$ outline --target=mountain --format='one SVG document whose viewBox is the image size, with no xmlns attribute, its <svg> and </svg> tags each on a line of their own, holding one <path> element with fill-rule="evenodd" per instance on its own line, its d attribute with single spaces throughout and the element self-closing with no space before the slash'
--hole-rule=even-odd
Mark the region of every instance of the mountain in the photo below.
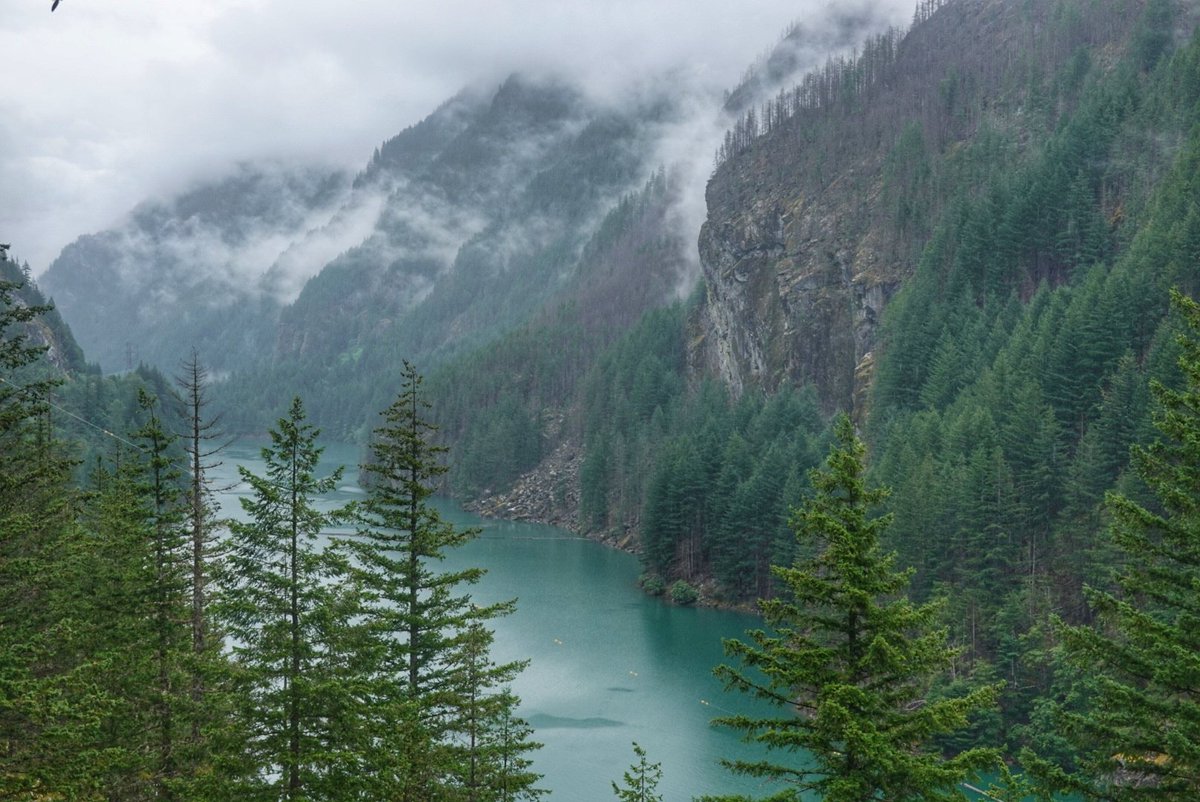
<svg viewBox="0 0 1200 802">
<path fill-rule="evenodd" d="M 403 359 L 416 359 L 453 461 L 448 488 L 493 514 L 552 520 L 639 552 L 647 591 L 740 606 L 779 592 L 772 566 L 791 564 L 813 546 L 793 531 L 791 510 L 813 493 L 808 473 L 828 452 L 830 412 L 849 410 L 869 446 L 871 481 L 891 487 L 886 546 L 910 572 L 913 598 L 942 600 L 937 619 L 961 653 L 930 699 L 1006 679 L 1000 709 L 977 719 L 950 751 L 979 742 L 1031 747 L 1066 764 L 1071 760 L 1047 701 L 1064 698 L 1079 674 L 1054 658 L 1061 643 L 1054 620 L 1091 624 L 1088 588 L 1111 589 L 1124 558 L 1108 537 L 1107 492 L 1150 500 L 1129 454 L 1154 441 L 1152 386 L 1180 387 L 1178 325 L 1169 312 L 1170 292 L 1200 295 L 1200 8 L 1167 0 L 921 0 L 910 28 L 874 33 L 857 49 L 800 74 L 795 30 L 724 99 L 730 122 L 707 185 L 704 227 L 689 230 L 687 174 L 656 159 L 664 132 L 689 123 L 671 92 L 650 92 L 616 109 L 565 83 L 514 76 L 493 92 L 466 91 L 382 146 L 358 176 L 332 184 L 328 217 L 265 261 L 249 297 L 276 315 L 231 331 L 254 331 L 242 364 L 218 389 L 234 423 L 252 431 L 299 391 L 330 434 L 367 438 L 373 414 L 392 400 Z M 304 245 L 347 240 L 322 233 L 342 225 L 359 236 L 324 261 L 300 259 Z M 71 267 L 121 285 L 115 259 Z M 104 283 L 80 284 L 109 305 Z M 167 310 L 177 301 L 168 284 L 159 293 Z M 182 229 L 186 208 L 164 218 Z M 76 244 L 106 243 L 112 232 Z"/>
<path fill-rule="evenodd" d="M 88 349 L 108 372 L 144 362 L 170 371 L 197 346 L 217 377 L 229 377 L 225 394 L 234 424 L 253 431 L 268 423 L 282 399 L 303 390 L 314 419 L 338 436 L 360 437 L 395 387 L 401 359 L 410 359 L 429 371 L 587 296 L 589 305 L 612 306 L 583 273 L 596 268 L 598 237 L 612 236 L 610 216 L 667 170 L 674 188 L 657 218 L 665 227 L 661 238 L 679 249 L 650 268 L 655 292 L 624 304 L 624 319 L 689 292 L 697 270 L 693 240 L 698 194 L 691 185 L 712 153 L 701 132 L 713 131 L 728 112 L 881 24 L 870 3 L 789 29 L 772 56 L 753 66 L 728 101 L 693 96 L 684 66 L 674 74 L 641 77 L 639 85 L 596 95 L 562 77 L 512 75 L 497 86 L 465 88 L 420 122 L 383 142 L 356 175 L 310 166 L 244 163 L 230 175 L 203 181 L 176 196 L 145 202 L 113 229 L 81 237 L 65 249 L 41 280 Z"/>
<path fill-rule="evenodd" d="M 89 371 L 83 352 L 70 329 L 56 309 L 49 309 L 24 323 L 18 335 L 25 338 L 25 345 L 45 350 L 42 359 L 52 370 L 64 375 Z M 31 276 L 27 266 L 22 266 L 8 256 L 8 246 L 4 245 L 0 250 L 0 281 L 14 287 L 11 297 L 16 306 L 26 308 L 47 306 L 47 300 Z"/>
<path fill-rule="evenodd" d="M 524 317 L 565 280 L 592 226 L 622 194 L 641 184 L 655 167 L 648 163 L 650 127 L 664 121 L 665 109 L 641 108 L 622 113 L 595 107 L 572 87 L 514 77 L 505 82 L 486 104 L 464 109 L 465 101 L 451 102 L 427 121 L 385 144 L 359 181 L 359 191 L 380 186 L 390 194 L 376 229 L 366 241 L 327 264 L 282 316 L 278 356 L 305 358 L 314 354 L 332 357 L 367 349 L 373 340 L 406 350 L 419 359 L 469 346 L 471 338 Z M 437 130 L 436 151 L 430 148 L 427 127 Z"/>
<path fill-rule="evenodd" d="M 587 281 L 578 275 L 589 245 L 622 199 L 654 180 L 662 138 L 682 123 L 681 105 L 662 92 L 649 92 L 617 106 L 592 100 L 579 88 L 560 81 L 512 76 L 492 91 L 464 90 L 422 121 L 383 143 L 358 175 L 278 165 L 241 165 L 233 175 L 197 186 L 176 197 L 142 204 L 114 230 L 84 236 L 67 247 L 41 281 L 105 370 L 122 370 L 142 362 L 170 370 L 196 346 L 217 376 L 230 376 L 226 394 L 234 423 L 254 431 L 268 421 L 278 399 L 304 389 L 314 417 L 331 431 L 355 437 L 392 391 L 403 358 L 431 366 L 494 339 L 526 321 L 558 294 Z M 661 304 L 685 282 L 680 274 L 637 304 Z M 669 270 L 686 270 L 672 257 Z"/>
<path fill-rule="evenodd" d="M 375 410 L 387 405 L 405 358 L 428 369 L 494 340 L 525 323 L 582 279 L 588 244 L 623 197 L 641 189 L 655 175 L 658 142 L 666 130 L 680 123 L 680 111 L 665 97 L 651 95 L 618 108 L 593 101 L 579 89 L 561 82 L 513 76 L 492 93 L 465 92 L 382 146 L 356 181 L 350 196 L 382 196 L 377 224 L 364 240 L 327 263 L 282 312 L 270 357 L 229 382 L 230 414 L 248 429 L 260 424 L 245 417 L 245 410 L 273 409 L 287 388 L 304 387 L 311 414 L 330 430 L 350 437 L 363 434 Z M 669 295 L 659 291 L 637 303 L 662 304 Z"/>
<path fill-rule="evenodd" d="M 1200 241 L 1200 42 L 1195 5 L 1143 0 L 1034 4 L 1005 0 L 922 2 L 911 30 L 881 34 L 741 115 L 724 138 L 707 192 L 708 216 L 700 236 L 702 289 L 683 304 L 650 312 L 598 354 L 570 397 L 542 421 L 540 462 L 481 503 L 488 512 L 560 521 L 640 551 L 647 591 L 695 587 L 709 600 L 735 605 L 776 593 L 771 565 L 789 565 L 810 546 L 789 527 L 790 511 L 812 493 L 806 474 L 827 452 L 829 412 L 851 410 L 869 445 L 872 481 L 892 487 L 886 545 L 912 573 L 910 593 L 918 600 L 943 599 L 940 621 L 963 654 L 935 695 L 1006 678 L 1001 708 L 949 749 L 984 742 L 1030 745 L 1069 763 L 1046 701 L 1075 677 L 1046 658 L 1059 646 L 1048 617 L 1090 624 L 1086 587 L 1111 588 L 1122 558 L 1107 537 L 1106 492 L 1149 498 L 1130 461 L 1131 448 L 1153 442 L 1151 383 L 1180 387 L 1178 324 L 1168 313 L 1170 290 L 1200 294 L 1196 243 Z M 514 440 L 494 425 L 457 442 L 458 453 L 469 454 L 479 438 L 511 451 Z"/>
<path fill-rule="evenodd" d="M 349 177 L 339 172 L 277 165 L 241 165 L 229 176 L 197 186 L 169 200 L 144 202 L 116 229 L 81 237 L 66 248 L 40 279 L 40 285 L 71 324 L 90 355 L 107 371 L 130 369 L 141 361 L 170 371 L 196 346 L 203 344 L 206 358 L 218 372 L 243 367 L 271 336 L 283 302 L 289 299 L 288 270 L 328 244 L 313 242 L 318 236 L 328 238 L 345 217 Z"/>
<path fill-rule="evenodd" d="M 877 478 L 896 486 L 896 546 L 916 570 L 917 593 L 964 580 L 948 554 L 969 563 L 976 548 L 996 559 L 978 572 L 1013 583 L 987 606 L 996 621 L 1023 591 L 1022 569 L 1053 584 L 1060 603 L 1080 609 L 1079 588 L 1095 566 L 1082 556 L 1081 534 L 1098 525 L 1097 503 L 1124 476 L 1130 446 L 1148 431 L 1147 382 L 1173 380 L 1167 288 L 1197 285 L 1187 240 L 1192 229 L 1191 136 L 1196 95 L 1194 11 L 1154 0 L 1044 6 L 989 0 L 922 4 L 911 29 L 875 35 L 853 55 L 832 60 L 738 117 L 721 145 L 707 192 L 708 217 L 699 236 L 703 288 L 676 311 L 647 315 L 564 384 L 529 343 L 525 353 L 475 357 L 474 365 L 520 365 L 476 384 L 459 371 L 436 402 L 451 408 L 459 391 L 473 399 L 472 420 L 525 420 L 521 426 L 465 425 L 453 414 L 446 420 L 461 458 L 485 452 L 495 473 L 459 467 L 463 490 L 505 490 L 483 502 L 485 510 L 554 520 L 640 547 L 650 576 L 701 583 L 726 601 L 770 593 L 769 565 L 793 548 L 786 512 L 805 492 L 805 472 L 823 453 L 821 419 L 835 409 L 849 410 L 870 436 Z M 521 452 L 515 443 L 530 421 L 540 422 L 537 453 Z M 552 379 L 571 388 L 550 398 L 535 390 Z M 1003 548 L 978 543 L 981 532 L 1003 532 Z"/>
</svg>

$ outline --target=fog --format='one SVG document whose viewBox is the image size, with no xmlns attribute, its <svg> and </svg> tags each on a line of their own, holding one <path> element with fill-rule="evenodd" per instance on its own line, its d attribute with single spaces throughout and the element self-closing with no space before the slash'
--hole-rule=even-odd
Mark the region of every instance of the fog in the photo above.
<svg viewBox="0 0 1200 802">
<path fill-rule="evenodd" d="M 830 17 L 825 4 L 812 1 L 611 0 L 607 3 L 531 0 L 450 0 L 437 4 L 364 0 L 351 4 L 299 0 L 216 0 L 182 4 L 132 0 L 64 0 L 52 15 L 49 2 L 24 1 L 6 6 L 0 29 L 7 65 L 0 75 L 4 112 L 0 121 L 0 238 L 40 273 L 74 237 L 111 226 L 147 197 L 167 197 L 199 179 L 219 176 L 237 162 L 271 158 L 359 170 L 375 146 L 426 115 L 465 84 L 499 84 L 509 72 L 550 73 L 579 82 L 597 98 L 619 102 L 648 80 L 667 75 L 698 97 L 715 98 L 738 83 L 748 66 L 795 20 L 817 29 Z M 712 166 L 707 136 L 690 131 L 664 137 L 664 162 L 680 151 L 709 150 L 698 175 Z M 911 0 L 882 0 L 869 6 L 872 20 L 902 23 L 911 12 Z M 857 0 L 845 6 L 867 8 Z"/>
</svg>

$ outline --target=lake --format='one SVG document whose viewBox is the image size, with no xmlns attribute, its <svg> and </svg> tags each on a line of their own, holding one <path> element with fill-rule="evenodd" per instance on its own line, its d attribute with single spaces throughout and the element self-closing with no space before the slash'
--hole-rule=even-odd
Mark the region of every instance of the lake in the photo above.
<svg viewBox="0 0 1200 802">
<path fill-rule="evenodd" d="M 517 598 L 517 612 L 494 622 L 496 661 L 528 659 L 532 662 L 513 686 L 522 701 L 519 714 L 531 723 L 544 747 L 534 754 L 535 767 L 554 801 L 587 802 L 614 798 L 611 787 L 634 760 L 631 743 L 637 741 L 663 769 L 659 790 L 667 802 L 720 793 L 766 794 L 770 790 L 759 781 L 736 776 L 718 764 L 721 758 L 759 758 L 764 754 L 741 742 L 736 734 L 710 726 L 710 719 L 727 711 L 769 713 L 740 695 L 725 694 L 711 669 L 723 660 L 722 638 L 738 637 L 758 620 L 752 616 L 717 610 L 673 607 L 642 593 L 636 585 L 638 558 L 546 525 L 480 519 L 446 500 L 438 503 L 444 517 L 457 525 L 482 528 L 479 538 L 448 556 L 446 569 L 480 565 L 489 572 L 470 592 L 482 603 Z M 211 474 L 217 486 L 234 485 L 220 500 L 225 514 L 241 513 L 236 498 L 249 490 L 237 482 L 236 464 L 261 473 L 260 444 L 240 440 L 223 452 L 224 464 Z M 362 496 L 354 481 L 359 451 L 351 445 L 329 444 L 318 475 L 323 476 L 339 464 L 347 466 L 340 490 L 319 501 L 328 509 Z"/>
</svg>

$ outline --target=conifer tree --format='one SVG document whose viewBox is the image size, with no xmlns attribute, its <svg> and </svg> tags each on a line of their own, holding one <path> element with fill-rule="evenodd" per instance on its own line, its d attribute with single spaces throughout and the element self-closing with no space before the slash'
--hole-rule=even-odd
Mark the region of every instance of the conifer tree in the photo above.
<svg viewBox="0 0 1200 802">
<path fill-rule="evenodd" d="M 270 433 L 271 443 L 261 451 L 266 467 L 264 477 L 239 466 L 239 475 L 251 486 L 252 496 L 240 500 L 249 520 L 232 522 L 226 583 L 219 605 L 241 681 L 242 708 L 238 717 L 249 737 L 245 747 L 257 770 L 257 787 L 244 790 L 242 798 L 305 800 L 341 798 L 354 781 L 355 773 L 344 765 L 352 750 L 342 750 L 340 742 L 354 738 L 353 686 L 341 679 L 341 642 L 350 628 L 355 606 L 346 582 L 340 581 L 344 566 L 326 556 L 315 539 L 333 518 L 315 507 L 315 498 L 335 488 L 342 469 L 320 479 L 315 475 L 322 450 L 316 444 L 317 430 L 307 423 L 302 403 L 298 397 Z"/>
<path fill-rule="evenodd" d="M 153 765 L 155 796 L 160 799 L 173 799 L 172 785 L 179 773 L 177 736 L 179 727 L 181 702 L 178 691 L 184 666 L 187 582 L 186 535 L 183 525 L 184 512 L 181 473 L 174 463 L 170 451 L 176 439 L 165 430 L 157 411 L 158 400 L 141 388 L 138 393 L 138 404 L 145 417 L 143 424 L 131 435 L 143 452 L 135 461 L 134 489 L 143 507 L 145 535 L 149 541 L 144 549 L 150 561 L 144 592 L 135 595 L 146 600 L 151 632 L 153 675 L 148 684 L 152 690 L 149 701 L 154 712 L 149 729 L 155 742 L 150 745 L 156 755 Z"/>
<path fill-rule="evenodd" d="M 28 325 L 50 307 L 26 303 L 21 294 L 22 282 L 0 278 L 0 745 L 0 798 L 33 799 L 53 793 L 79 798 L 102 786 L 114 756 L 100 738 L 99 725 L 113 701 L 81 663 L 71 623 L 63 619 L 67 558 L 62 548 L 87 544 L 87 534 L 74 522 L 78 497 L 70 485 L 70 464 L 43 426 L 48 393 L 60 380 L 36 365 L 46 348 L 30 341 Z M 0 276 L 13 274 L 5 245 L 0 244 Z"/>
<path fill-rule="evenodd" d="M 722 666 L 715 671 L 727 686 L 768 701 L 784 709 L 777 719 L 735 715 L 717 721 L 772 749 L 793 754 L 791 765 L 770 760 L 728 762 L 736 772 L 783 782 L 786 787 L 771 800 L 798 800 L 812 791 L 828 802 L 963 800 L 957 784 L 997 762 L 995 750 L 976 748 L 946 759 L 931 749 L 932 738 L 966 727 L 970 714 L 994 704 L 999 686 L 984 686 L 960 698 L 926 699 L 929 682 L 949 665 L 956 651 L 946 645 L 946 632 L 933 628 L 935 605 L 915 606 L 903 595 L 910 575 L 893 569 L 894 556 L 882 552 L 879 539 L 891 516 L 870 518 L 871 509 L 886 498 L 886 490 L 866 487 L 863 446 L 844 414 L 835 424 L 836 439 L 824 469 L 809 473 L 815 494 L 793 513 L 791 524 L 806 553 L 816 555 L 773 570 L 782 595 L 759 604 L 771 631 L 749 631 L 750 642 L 726 641 L 726 653 L 743 661 L 745 668 Z"/>
<path fill-rule="evenodd" d="M 657 785 L 662 775 L 660 763 L 649 763 L 644 748 L 634 741 L 633 746 L 636 760 L 623 775 L 623 785 L 619 786 L 613 781 L 612 788 L 614 793 L 621 802 L 661 802 L 662 796 L 657 793 Z"/>
<path fill-rule="evenodd" d="M 508 721 L 510 739 L 523 731 L 512 717 L 517 698 L 503 689 L 525 665 L 518 662 L 495 665 L 486 657 L 492 634 L 485 628 L 489 619 L 512 612 L 513 601 L 479 607 L 459 589 L 478 581 L 484 573 L 479 567 L 445 572 L 436 565 L 447 551 L 477 536 L 477 530 L 458 528 L 442 519 L 430 500 L 445 469 L 438 459 L 445 450 L 430 441 L 435 428 L 425 417 L 427 405 L 420 393 L 422 377 L 406 361 L 401 393 L 383 414 L 384 424 L 375 431 L 370 462 L 364 467 L 371 483 L 357 513 L 359 539 L 344 544 L 358 563 L 357 579 L 366 597 L 362 616 L 377 668 L 369 678 L 371 728 L 378 736 L 370 742 L 365 766 L 376 784 L 371 793 L 409 802 L 428 802 L 439 799 L 518 799 L 538 778 L 530 772 L 507 774 L 505 796 L 481 785 L 489 759 L 483 745 L 494 737 L 490 723 Z M 510 742 L 505 748 L 509 759 L 534 747 L 529 741 Z"/>
<path fill-rule="evenodd" d="M 222 633 L 215 629 L 210 585 L 218 571 L 218 517 L 209 472 L 220 464 L 214 460 L 225 445 L 215 419 L 206 417 L 208 375 L 195 350 L 183 365 L 175 383 L 182 392 L 185 428 L 181 438 L 186 459 L 184 498 L 184 555 L 190 646 L 187 662 L 186 741 L 179 746 L 180 761 L 184 767 L 178 786 L 181 798 L 222 800 L 229 798 L 249 769 L 239 746 L 244 742 L 236 726 L 232 668 L 224 652 Z"/>
<path fill-rule="evenodd" d="M 494 636 L 481 622 L 474 621 L 469 624 L 457 658 L 458 665 L 456 685 L 461 696 L 450 730 L 452 756 L 462 789 L 461 797 L 468 802 L 499 802 L 503 800 L 534 800 L 549 792 L 533 786 L 541 777 L 533 772 L 528 754 L 542 746 L 530 739 L 531 728 L 514 714 L 519 699 L 504 683 L 510 681 L 525 663 L 496 665 L 489 655 Z"/>
<path fill-rule="evenodd" d="M 1194 800 L 1200 797 L 1200 303 L 1173 292 L 1173 305 L 1186 324 L 1179 362 L 1187 386 L 1176 390 L 1154 382 L 1151 388 L 1159 407 L 1154 420 L 1164 439 L 1147 448 L 1134 449 L 1134 470 L 1154 494 L 1155 504 L 1149 508 L 1116 493 L 1107 497 L 1113 541 L 1126 557 L 1117 577 L 1118 593 L 1089 589 L 1088 599 L 1101 625 L 1061 627 L 1067 658 L 1090 677 L 1087 708 L 1061 712 L 1062 730 L 1080 751 L 1079 765 L 1073 772 L 1043 763 L 1037 765 L 1049 785 L 1105 800 Z"/>
</svg>

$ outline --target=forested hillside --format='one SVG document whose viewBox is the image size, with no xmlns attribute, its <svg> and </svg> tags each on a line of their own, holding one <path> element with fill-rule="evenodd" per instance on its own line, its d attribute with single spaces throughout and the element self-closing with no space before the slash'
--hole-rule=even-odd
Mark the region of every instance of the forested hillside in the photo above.
<svg viewBox="0 0 1200 802">
<path fill-rule="evenodd" d="M 454 789 L 468 799 L 497 792 L 539 797 L 528 754 L 539 747 L 514 711 L 519 701 L 509 686 L 524 663 L 491 661 L 489 620 L 512 611 L 512 601 L 480 606 L 461 590 L 483 575 L 479 567 L 446 573 L 434 567 L 442 552 L 475 536 L 442 521 L 427 501 L 443 471 L 421 415 L 420 377 L 409 368 L 405 386 L 377 432 L 372 469 L 381 478 L 359 505 L 329 514 L 314 505 L 339 482 L 341 470 L 317 476 L 320 448 L 298 397 L 272 429 L 263 476 L 242 468 L 238 475 L 250 488 L 241 520 L 219 521 L 211 474 L 224 443 L 208 406 L 208 373 L 194 354 L 171 385 L 149 369 L 115 379 L 79 373 L 71 334 L 11 262 L 0 246 L 0 797 L 8 799 L 394 799 L 423 802 Z M 355 540 L 317 541 L 335 520 L 354 524 Z M 82 437 L 55 423 L 59 414 L 87 428 Z M 97 448 L 93 459 L 78 459 L 91 439 Z"/>
<path fill-rule="evenodd" d="M 365 234 L 301 278 L 281 255 L 253 295 L 262 319 L 242 330 L 215 314 L 204 325 L 255 341 L 215 390 L 230 427 L 261 432 L 265 414 L 302 389 L 315 416 L 337 437 L 369 439 L 368 422 L 404 382 L 410 358 L 428 364 L 427 394 L 452 455 L 442 487 L 497 514 L 553 520 L 639 552 L 645 589 L 678 601 L 747 606 L 785 591 L 772 567 L 820 560 L 796 539 L 794 509 L 824 496 L 811 479 L 833 440 L 855 454 L 847 432 L 830 433 L 830 416 L 846 411 L 866 444 L 866 478 L 893 491 L 873 508 L 889 522 L 881 542 L 911 574 L 908 593 L 960 649 L 930 698 L 997 688 L 999 703 L 943 748 L 988 742 L 1013 757 L 1024 747 L 1044 757 L 1043 775 L 1080 764 L 1079 736 L 1102 726 L 1136 730 L 1168 714 L 1150 711 L 1138 722 L 1089 719 L 1090 700 L 1122 696 L 1078 658 L 1110 648 L 1085 632 L 1104 613 L 1115 631 L 1139 619 L 1116 600 L 1151 597 L 1165 633 L 1195 620 L 1193 574 L 1141 560 L 1193 559 L 1183 535 L 1174 555 L 1156 543 L 1189 524 L 1187 389 L 1195 371 L 1193 298 L 1200 293 L 1200 8 L 1183 0 L 922 0 L 909 28 L 877 32 L 857 49 L 799 77 L 795 31 L 726 98 L 732 126 L 715 151 L 702 230 L 681 225 L 687 183 L 652 161 L 649 143 L 680 111 L 668 93 L 620 109 L 598 106 L 570 85 L 512 77 L 493 93 L 465 92 L 381 147 L 354 181 L 320 180 L 318 194 L 345 192 L 327 226 L 367 218 Z M 67 387 L 93 420 L 144 424 L 146 411 L 78 365 Z M 1135 746 L 1133 775 L 1169 769 L 1192 746 Z M 137 214 L 135 230 L 177 214 L 148 208 Z M 1116 669 L 1135 676 L 1144 657 L 1135 649 Z M 64 260 L 110 239 L 83 240 Z M 163 381 L 144 367 L 128 380 Z"/>
<path fill-rule="evenodd" d="M 129 370 L 143 363 L 168 372 L 195 347 L 209 351 L 215 369 L 226 371 L 242 368 L 257 356 L 273 335 L 281 304 L 288 299 L 295 276 L 286 275 L 291 261 L 317 259 L 346 224 L 334 215 L 346 201 L 348 176 L 332 170 L 242 164 L 228 177 L 196 186 L 170 199 L 144 201 L 118 228 L 81 237 L 68 246 L 39 280 L 100 367 L 109 372 Z"/>
<path fill-rule="evenodd" d="M 795 557 L 787 510 L 809 494 L 805 473 L 824 453 L 826 414 L 835 409 L 851 410 L 868 439 L 873 477 L 895 489 L 886 507 L 896 515 L 886 541 L 913 570 L 916 599 L 945 598 L 944 622 L 963 651 L 957 678 L 1007 679 L 999 716 L 978 726 L 1022 744 L 1052 737 L 1043 702 L 1057 676 L 1044 659 L 1056 643 L 1045 626 L 1052 612 L 1073 623 L 1091 619 L 1082 587 L 1108 587 L 1118 557 L 1106 536 L 1105 492 L 1146 493 L 1129 468 L 1130 445 L 1153 441 L 1149 382 L 1179 383 L 1168 290 L 1196 294 L 1197 116 L 1200 46 L 1192 37 L 1197 10 L 1189 4 L 1117 1 L 1105 3 L 922 3 L 911 31 L 885 33 L 743 115 L 719 150 L 701 244 L 704 289 L 673 309 L 651 313 L 579 375 L 565 423 L 537 429 L 548 406 L 537 393 L 494 396 L 500 420 L 524 422 L 506 438 L 460 427 L 463 454 L 486 444 L 496 474 L 460 471 L 461 491 L 501 487 L 537 454 L 573 454 L 521 479 L 518 492 L 489 502 L 492 508 L 566 520 L 640 549 L 648 589 L 693 597 L 680 580 L 727 604 L 774 593 L 769 566 Z M 537 346 L 507 363 L 537 366 Z"/>
</svg>

